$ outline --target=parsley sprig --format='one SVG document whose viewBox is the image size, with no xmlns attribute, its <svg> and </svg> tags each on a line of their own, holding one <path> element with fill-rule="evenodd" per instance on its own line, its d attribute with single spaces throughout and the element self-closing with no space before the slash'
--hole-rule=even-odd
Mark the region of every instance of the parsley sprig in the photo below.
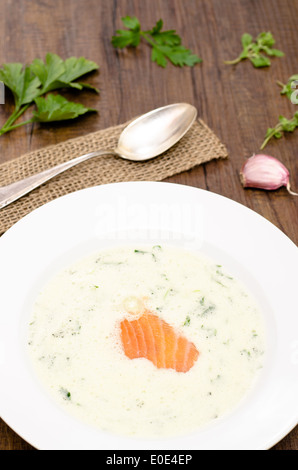
<svg viewBox="0 0 298 470">
<path fill-rule="evenodd" d="M 298 110 L 291 119 L 287 119 L 287 118 L 283 116 L 279 116 L 279 120 L 278 124 L 274 127 L 272 128 L 268 128 L 265 138 L 265 139 L 261 147 L 263 150 L 268 143 L 273 137 L 277 139 L 278 139 L 282 138 L 285 132 L 294 132 L 294 131 L 298 126 Z"/>
<path fill-rule="evenodd" d="M 261 147 L 263 150 L 265 147 L 272 138 L 281 139 L 284 135 L 284 133 L 290 133 L 294 132 L 297 127 L 298 129 L 298 111 L 296 111 L 293 116 L 293 117 L 289 119 L 282 115 L 279 116 L 279 120 L 275 127 L 271 128 L 268 128 L 265 137 L 265 139 Z M 286 95 L 293 104 L 298 104 L 293 98 L 294 93 L 296 99 L 297 92 L 292 83 L 298 81 L 298 74 L 291 76 L 286 84 L 284 84 L 278 81 L 277 83 L 281 88 L 281 95 Z"/>
<path fill-rule="evenodd" d="M 88 84 L 76 80 L 88 73 L 98 69 L 98 65 L 94 62 L 81 57 L 80 58 L 72 57 L 64 60 L 55 54 L 47 53 L 45 61 L 36 58 L 28 67 L 20 63 L 10 63 L 4 64 L 0 71 L 0 79 L 12 92 L 14 99 L 14 111 L 0 130 L 0 135 L 31 122 L 48 122 L 72 119 L 91 111 L 95 111 L 94 109 L 86 107 L 81 104 L 69 101 L 60 95 L 49 94 L 47 93 L 64 88 L 69 88 L 79 90 L 88 89 L 98 92 L 96 88 Z M 18 124 L 14 124 L 19 117 L 31 106 L 35 104 L 36 108 L 31 119 L 22 122 Z M 48 94 L 47 98 L 43 96 Z"/>
<path fill-rule="evenodd" d="M 170 30 L 162 31 L 163 25 L 163 21 L 160 19 L 152 29 L 145 31 L 141 30 L 141 26 L 139 20 L 135 17 L 127 16 L 122 18 L 123 23 L 126 28 L 125 30 L 121 29 L 116 31 L 116 35 L 112 37 L 112 45 L 116 48 L 122 49 L 128 46 L 137 47 L 143 38 L 152 48 L 151 60 L 160 66 L 165 68 L 169 62 L 176 66 L 189 66 L 191 67 L 198 63 L 202 62 L 202 59 L 200 58 L 189 49 L 185 48 L 181 43 L 181 39 L 175 30 Z"/>
<path fill-rule="evenodd" d="M 285 95 L 289 98 L 292 103 L 298 92 L 294 90 L 298 89 L 297 88 L 298 78 L 298 74 L 297 74 L 290 76 L 286 84 L 283 83 L 277 80 L 277 84 L 281 87 L 281 95 Z M 292 104 L 296 104 L 298 103 L 294 103 Z"/>
<path fill-rule="evenodd" d="M 271 66 L 271 62 L 268 56 L 273 56 L 280 57 L 284 56 L 284 53 L 278 49 L 273 48 L 275 41 L 271 32 L 261 32 L 257 37 L 255 41 L 251 35 L 247 33 L 243 34 L 241 40 L 243 50 L 239 56 L 235 60 L 229 61 L 225 61 L 225 64 L 234 65 L 246 59 L 250 60 L 254 67 L 258 68 Z"/>
</svg>

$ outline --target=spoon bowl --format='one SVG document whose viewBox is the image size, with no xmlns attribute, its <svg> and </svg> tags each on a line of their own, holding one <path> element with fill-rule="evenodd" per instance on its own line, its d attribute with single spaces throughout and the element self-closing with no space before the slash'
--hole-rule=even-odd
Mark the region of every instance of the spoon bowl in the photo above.
<svg viewBox="0 0 298 470">
<path fill-rule="evenodd" d="M 170 148 L 182 138 L 190 128 L 194 122 L 197 116 L 197 111 L 195 107 L 186 103 L 178 103 L 156 109 L 143 115 L 136 119 L 127 126 L 122 133 L 119 139 L 118 146 L 115 152 L 120 156 L 125 159 L 136 161 L 144 161 L 158 156 Z"/>
<path fill-rule="evenodd" d="M 192 105 L 184 103 L 178 103 L 156 109 L 141 116 L 134 120 L 124 129 L 119 138 L 117 149 L 110 149 L 100 150 L 83 155 L 63 163 L 37 174 L 16 182 L 4 187 L 0 188 L 0 210 L 38 187 L 52 178 L 81 163 L 92 158 L 112 154 L 127 160 L 142 162 L 156 157 L 166 151 L 180 140 L 189 129 L 195 120 L 197 115 L 197 110 Z"/>
</svg>

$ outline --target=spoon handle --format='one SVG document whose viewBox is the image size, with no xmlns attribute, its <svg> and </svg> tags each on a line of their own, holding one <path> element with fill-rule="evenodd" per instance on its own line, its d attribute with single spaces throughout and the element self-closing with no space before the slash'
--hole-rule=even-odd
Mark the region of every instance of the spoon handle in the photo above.
<svg viewBox="0 0 298 470">
<path fill-rule="evenodd" d="M 1 209 L 7 206 L 51 179 L 56 176 L 64 172 L 68 169 L 94 157 L 110 154 L 116 154 L 114 150 L 101 150 L 93 152 L 78 157 L 66 162 L 46 170 L 40 173 L 0 188 L 0 209 Z"/>
</svg>

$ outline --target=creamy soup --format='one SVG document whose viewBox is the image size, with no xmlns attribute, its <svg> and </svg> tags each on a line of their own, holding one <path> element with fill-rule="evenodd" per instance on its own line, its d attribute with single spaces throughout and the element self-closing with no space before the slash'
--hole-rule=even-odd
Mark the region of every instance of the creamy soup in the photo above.
<svg viewBox="0 0 298 470">
<path fill-rule="evenodd" d="M 264 361 L 265 341 L 263 318 L 255 301 L 240 282 L 211 259 L 170 246 L 124 246 L 103 251 L 80 261 L 57 274 L 45 287 L 37 299 L 29 326 L 28 350 L 38 376 L 46 388 L 66 411 L 91 425 L 113 433 L 143 437 L 160 437 L 177 435 L 192 431 L 226 414 L 237 406 L 253 386 Z M 188 372 L 179 372 L 173 367 L 159 367 L 146 357 L 131 358 L 126 355 L 121 338 L 121 321 L 138 319 L 144 309 L 159 318 L 195 347 L 198 353 Z"/>
</svg>

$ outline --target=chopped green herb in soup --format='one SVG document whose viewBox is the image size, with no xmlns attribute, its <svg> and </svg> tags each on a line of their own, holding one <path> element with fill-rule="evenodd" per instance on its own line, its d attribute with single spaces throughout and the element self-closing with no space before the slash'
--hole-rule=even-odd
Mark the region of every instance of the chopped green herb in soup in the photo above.
<svg viewBox="0 0 298 470">
<path fill-rule="evenodd" d="M 28 350 L 38 376 L 60 406 L 79 419 L 106 431 L 132 436 L 149 437 L 162 437 L 182 434 L 193 431 L 234 409 L 253 386 L 263 365 L 265 346 L 263 318 L 255 301 L 240 282 L 214 261 L 202 256 L 173 247 L 156 245 L 115 248 L 99 252 L 70 266 L 50 280 L 38 297 L 29 324 Z"/>
</svg>

